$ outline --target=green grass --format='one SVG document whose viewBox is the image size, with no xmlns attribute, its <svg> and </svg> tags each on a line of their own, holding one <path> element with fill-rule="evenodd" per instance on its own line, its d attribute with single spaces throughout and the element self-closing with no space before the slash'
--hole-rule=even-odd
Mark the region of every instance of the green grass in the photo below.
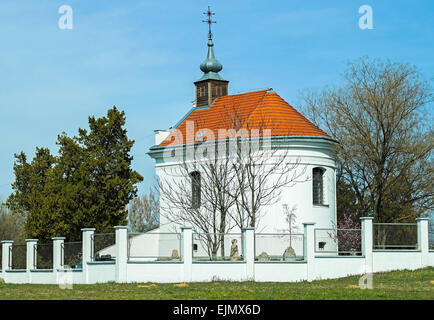
<svg viewBox="0 0 434 320">
<path fill-rule="evenodd" d="M 88 285 L 74 285 L 72 290 L 62 290 L 56 285 L 18 284 L 0 284 L 0 299 L 170 299 L 217 299 L 221 300 L 238 299 L 383 299 L 434 299 L 434 267 L 411 271 L 407 270 L 373 274 L 373 290 L 357 288 L 359 277 L 355 276 L 332 280 L 323 280 L 311 282 L 285 283 L 229 282 L 223 281 L 203 283 L 173 284 L 141 283 L 121 284 L 111 283 Z"/>
</svg>

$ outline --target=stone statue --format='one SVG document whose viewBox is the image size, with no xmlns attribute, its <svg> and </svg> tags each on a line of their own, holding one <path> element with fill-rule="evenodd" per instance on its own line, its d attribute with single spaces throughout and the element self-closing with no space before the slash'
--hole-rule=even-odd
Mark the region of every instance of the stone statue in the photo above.
<svg viewBox="0 0 434 320">
<path fill-rule="evenodd" d="M 283 256 L 283 261 L 295 261 L 296 259 L 296 255 L 295 250 L 291 247 L 289 247 L 284 251 Z"/>
<path fill-rule="evenodd" d="M 231 250 L 230 254 L 231 260 L 238 260 L 239 256 L 237 241 L 238 240 L 234 239 L 232 241 Z"/>
<path fill-rule="evenodd" d="M 173 249 L 172 252 L 172 257 L 171 255 L 172 260 L 176 260 L 175 261 L 179 260 L 179 254 L 177 249 Z"/>
<path fill-rule="evenodd" d="M 270 257 L 266 252 L 262 252 L 258 257 L 258 261 L 270 261 Z"/>
</svg>

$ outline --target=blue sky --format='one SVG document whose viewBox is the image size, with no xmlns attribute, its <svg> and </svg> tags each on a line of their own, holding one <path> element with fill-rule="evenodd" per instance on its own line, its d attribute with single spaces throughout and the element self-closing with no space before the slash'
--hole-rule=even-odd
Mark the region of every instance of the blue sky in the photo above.
<svg viewBox="0 0 434 320">
<path fill-rule="evenodd" d="M 299 90 L 340 84 L 340 75 L 348 61 L 365 55 L 415 64 L 429 80 L 434 78 L 434 4 L 433 0 L 403 1 L 378 0 L 278 1 L 148 1 L 28 0 L 2 0 L 0 6 L 0 134 L 2 141 L 0 156 L 0 199 L 5 200 L 11 191 L 10 185 L 13 181 L 13 154 L 23 151 L 31 158 L 37 145 L 48 147 L 56 154 L 56 136 L 63 131 L 72 136 L 76 134 L 79 127 L 86 128 L 88 115 L 102 116 L 113 104 L 126 112 L 129 137 L 135 140 L 133 167 L 146 178 L 139 188 L 140 193 L 145 192 L 154 181 L 153 161 L 145 154 L 154 141 L 153 129 L 164 129 L 175 124 L 190 108 L 193 97 L 193 82 L 201 77 L 199 66 L 206 56 L 207 26 L 201 22 L 203 13 L 209 4 L 216 13 L 217 24 L 213 26 L 215 53 L 225 69 L 220 74 L 230 82 L 230 93 L 272 87 L 289 103 L 296 104 Z M 366 4 L 373 8 L 374 30 L 361 30 L 358 25 L 359 7 Z M 73 8 L 73 30 L 62 30 L 58 28 L 59 7 L 66 4 Z"/>
</svg>

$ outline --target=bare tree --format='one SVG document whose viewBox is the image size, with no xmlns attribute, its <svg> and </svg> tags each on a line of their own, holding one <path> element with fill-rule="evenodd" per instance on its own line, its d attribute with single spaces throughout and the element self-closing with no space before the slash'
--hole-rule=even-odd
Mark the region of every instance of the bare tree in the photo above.
<svg viewBox="0 0 434 320">
<path fill-rule="evenodd" d="M 342 182 L 352 188 L 357 199 L 358 215 L 373 215 L 376 220 L 384 222 L 410 221 L 433 207 L 433 169 L 432 152 L 434 143 L 432 125 L 432 115 L 424 109 L 433 102 L 432 88 L 422 77 L 416 68 L 407 64 L 383 62 L 365 57 L 350 63 L 344 75 L 345 84 L 339 88 L 326 88 L 319 92 L 309 91 L 302 94 L 305 113 L 315 124 L 325 127 L 340 144 L 337 148 L 337 158 L 340 168 Z"/>
<path fill-rule="evenodd" d="M 25 243 L 26 234 L 25 231 L 25 217 L 23 214 L 13 211 L 9 210 L 5 204 L 0 201 L 0 240 L 13 240 L 15 244 L 20 244 Z"/>
<path fill-rule="evenodd" d="M 194 231 L 207 249 L 210 256 L 216 258 L 219 248 L 221 256 L 225 257 L 224 244 L 224 235 L 235 226 L 228 220 L 229 212 L 234 210 L 233 206 L 235 202 L 231 195 L 236 187 L 235 178 L 228 157 L 215 156 L 217 141 L 204 142 L 192 145 L 195 150 L 195 158 L 183 161 L 176 166 L 163 169 L 165 178 L 159 180 L 159 184 L 161 199 L 161 211 L 167 221 L 180 225 L 191 225 Z"/>
<path fill-rule="evenodd" d="M 146 232 L 153 229 L 157 228 L 159 225 L 159 203 L 157 195 L 150 189 L 149 194 L 145 194 L 140 197 L 133 198 L 129 204 L 128 211 L 128 215 L 129 225 L 131 228 L 132 232 Z"/>
<path fill-rule="evenodd" d="M 233 105 L 220 118 L 218 137 L 206 127 L 205 121 L 196 121 L 195 126 L 198 130 L 193 143 L 183 145 L 182 159 L 175 165 L 161 168 L 159 184 L 161 201 L 161 213 L 168 221 L 178 225 L 187 224 L 191 225 L 200 238 L 206 245 L 211 256 L 215 257 L 219 249 L 224 258 L 224 234 L 236 227 L 240 229 L 247 226 L 256 227 L 264 208 L 279 201 L 282 188 L 291 186 L 303 175 L 306 169 L 301 167 L 298 159 L 291 161 L 288 155 L 288 146 L 271 145 L 271 135 L 274 125 L 271 121 L 261 120 L 249 124 Z M 193 148 L 193 155 L 188 156 L 187 148 Z"/>
<path fill-rule="evenodd" d="M 292 187 L 298 182 L 308 181 L 309 177 L 302 178 L 306 171 L 306 166 L 300 164 L 300 157 L 291 160 L 288 145 L 275 143 L 272 138 L 273 130 L 277 130 L 280 124 L 277 120 L 273 120 L 263 115 L 259 116 L 254 122 L 250 122 L 237 111 L 234 105 L 231 109 L 227 109 L 226 116 L 222 118 L 237 132 L 243 129 L 250 134 L 249 136 L 233 137 L 237 142 L 232 164 L 237 180 L 237 193 L 233 195 L 237 209 L 232 217 L 239 227 L 257 227 L 266 207 L 278 202 L 284 188 Z"/>
<path fill-rule="evenodd" d="M 288 204 L 283 204 L 283 210 L 285 218 L 286 224 L 287 222 L 287 228 L 282 230 L 285 232 L 289 232 L 290 238 L 290 246 L 292 249 L 292 236 L 294 233 L 299 231 L 299 228 L 296 221 L 297 217 L 295 213 L 297 207 L 295 205 L 291 208 L 289 208 Z"/>
</svg>

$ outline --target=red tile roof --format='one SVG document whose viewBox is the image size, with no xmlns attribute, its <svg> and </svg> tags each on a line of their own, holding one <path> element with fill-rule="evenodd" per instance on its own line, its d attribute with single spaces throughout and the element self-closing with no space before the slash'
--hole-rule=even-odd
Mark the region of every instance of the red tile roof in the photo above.
<svg viewBox="0 0 434 320">
<path fill-rule="evenodd" d="M 271 129 L 272 136 L 320 136 L 330 138 L 330 136 L 309 121 L 277 94 L 269 89 L 241 94 L 223 96 L 216 99 L 209 108 L 204 108 L 199 107 L 191 112 L 176 129 L 182 133 L 185 143 L 190 143 L 194 141 L 185 141 L 186 137 L 186 125 L 187 121 L 193 121 L 194 125 L 194 133 L 203 128 L 207 128 L 213 131 L 217 139 L 219 129 L 234 129 L 239 130 L 240 128 L 255 129 Z M 174 142 L 174 135 L 172 132 L 159 146 L 166 146 Z"/>
</svg>

